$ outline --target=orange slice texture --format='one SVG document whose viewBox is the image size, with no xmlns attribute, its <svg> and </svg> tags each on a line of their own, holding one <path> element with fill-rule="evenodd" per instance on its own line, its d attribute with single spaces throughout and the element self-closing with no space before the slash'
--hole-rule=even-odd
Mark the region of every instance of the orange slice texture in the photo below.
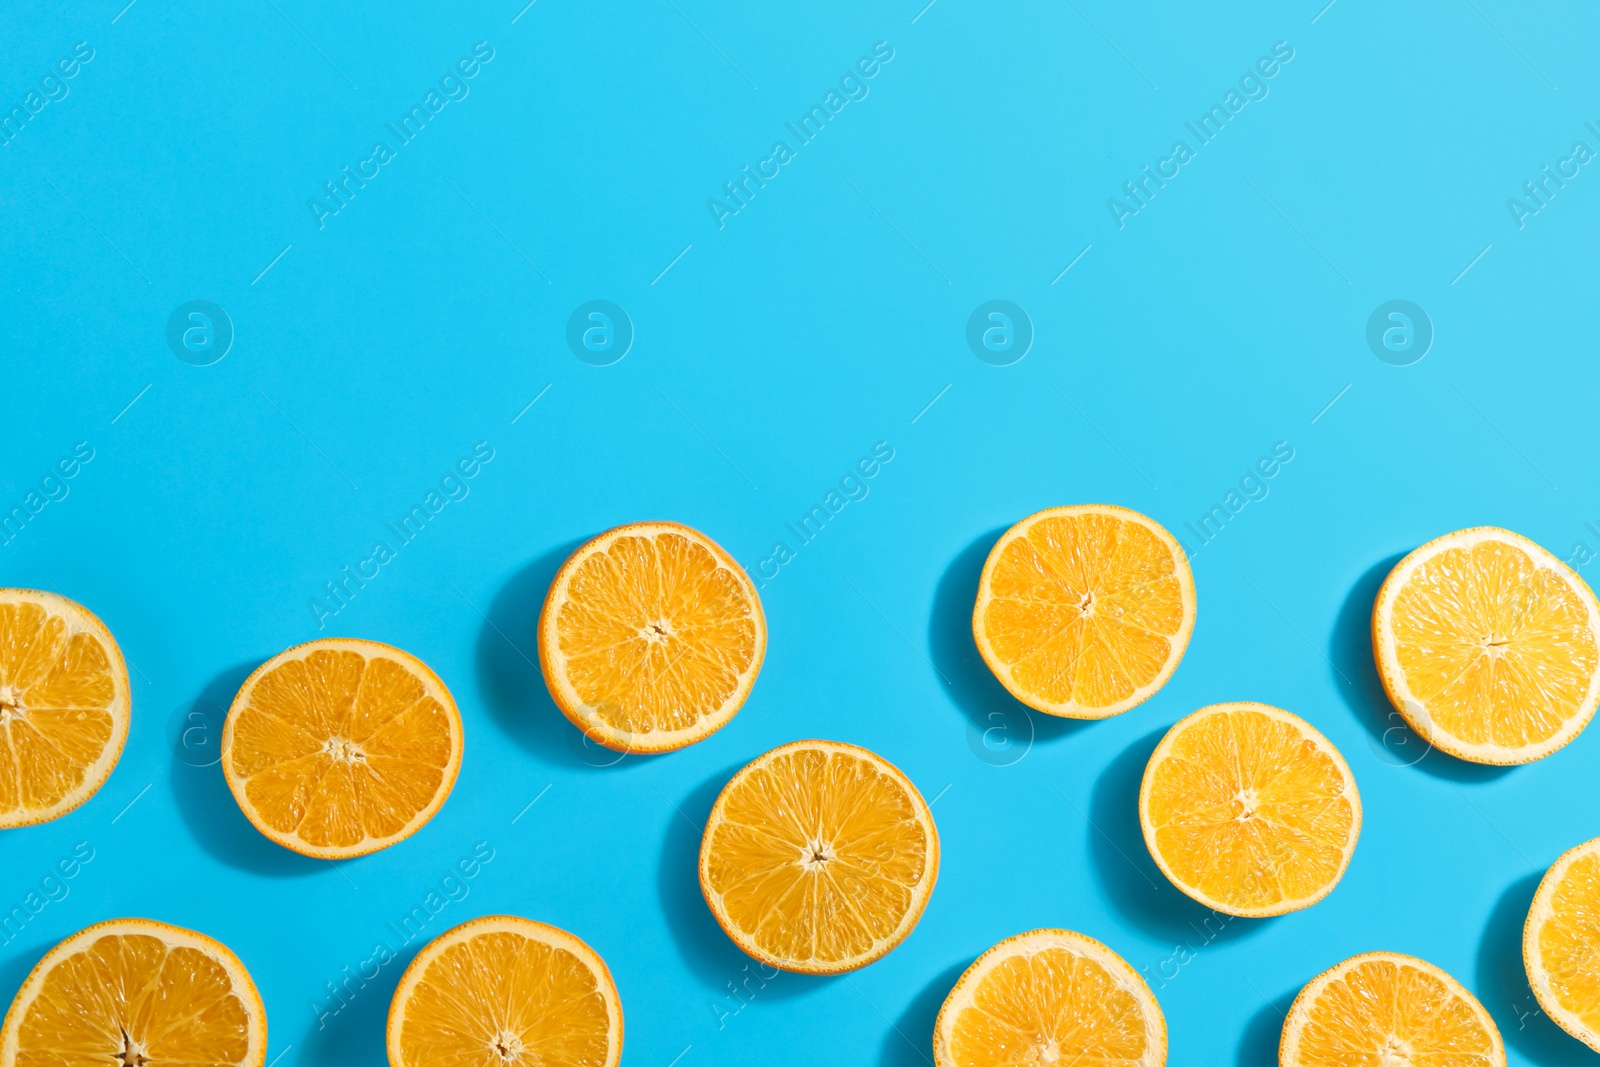
<svg viewBox="0 0 1600 1067">
<path fill-rule="evenodd" d="M 172 1064 L 181 1067 L 261 1067 L 266 1049 L 266 1013 L 254 984 L 240 961 L 228 948 L 204 934 L 144 919 L 118 919 L 88 927 L 57 945 L 33 969 L 14 1000 L 0 1034 L 0 1067 L 73 1067 Z"/>
<path fill-rule="evenodd" d="M 388 1061 L 394 1067 L 612 1067 L 621 1061 L 623 1022 L 619 995 L 604 961 L 581 939 L 554 927 L 513 916 L 487 916 L 457 926 L 427 944 L 404 973 L 391 1002 L 387 1032 Z"/>
<path fill-rule="evenodd" d="M 1600 601 L 1575 572 L 1530 539 L 1493 526 L 1455 531 L 1422 546 L 1398 563 L 1379 590 L 1372 619 L 1375 656 L 1388 697 L 1417 733 L 1450 755 L 1485 764 L 1521 764 L 1544 757 L 1571 741 L 1586 726 L 1600 701 Z"/>
<path fill-rule="evenodd" d="M 1191 570 L 1181 547 L 1161 525 L 1134 510 L 1108 505 L 1082 505 L 1037 511 L 1008 530 L 991 550 L 981 576 L 973 616 L 973 634 L 980 653 L 1006 690 L 1028 706 L 1052 715 L 1083 719 L 1107 718 L 1138 705 L 1164 686 L 1182 657 L 1194 625 L 1197 604 Z"/>
<path fill-rule="evenodd" d="M 1163 1013 L 1146 983 L 1118 954 L 1094 939 L 1068 930 L 1041 929 L 1009 937 L 983 954 L 963 974 L 946 999 L 935 1023 L 933 1047 L 936 1067 L 1067 1067 L 1072 1064 L 1100 1067 L 1160 1067 L 1167 1062 L 1167 1036 Z"/>
<path fill-rule="evenodd" d="M 101 621 L 81 605 L 54 593 L 22 589 L 0 589 L 0 829 L 33 825 L 60 817 L 85 802 L 106 782 L 120 756 L 129 730 L 130 692 L 127 670 L 117 643 Z"/>
<path fill-rule="evenodd" d="M 1374 952 L 1347 959 L 1307 983 L 1292 1006 L 1283 1027 L 1279 1057 L 1281 1067 L 1350 1067 L 1354 1065 L 1425 1065 L 1429 1067 L 1505 1067 L 1506 1057 L 1501 1037 L 1492 1019 L 1472 994 L 1442 969 L 1420 959 L 1396 953 Z"/>
<path fill-rule="evenodd" d="M 1596 1051 L 1600 1051 L 1600 838 L 1593 839 L 1562 854 L 1545 874 L 1533 899 L 1524 929 L 1523 951 L 1527 978 L 1542 1008 L 1558 1025 Z"/>
<path fill-rule="evenodd" d="M 547 595 L 539 624 L 539 651 L 544 677 L 556 705 L 595 742 L 618 751 L 644 753 L 670 751 L 703 739 L 729 722 L 748 697 L 760 668 L 766 644 L 766 624 L 756 589 L 740 565 L 709 537 L 684 525 L 651 521 L 615 528 L 585 543 L 562 565 Z"/>
<path fill-rule="evenodd" d="M 283 846 L 309 856 L 333 859 L 363 855 L 396 843 L 419 830 L 442 806 L 456 779 L 462 755 L 462 728 L 458 709 L 445 685 L 422 661 L 404 651 L 372 641 L 336 638 L 296 646 L 267 661 L 245 681 L 234 701 L 222 736 L 222 763 L 228 784 L 245 815 L 264 835 Z"/>
<path fill-rule="evenodd" d="M 770 966 L 808 974 L 835 974 L 860 968 L 884 956 L 908 936 L 926 906 L 938 874 L 938 834 L 926 804 L 908 778 L 888 761 L 864 748 L 836 742 L 805 740 L 774 748 L 739 771 L 718 796 L 704 830 L 700 859 L 701 890 L 720 925 L 743 951 Z"/>
<path fill-rule="evenodd" d="M 1150 757 L 1141 786 L 1139 808 L 1144 837 L 1153 858 L 1176 887 L 1208 907 L 1238 916 L 1263 917 L 1305 908 L 1326 896 L 1340 879 L 1352 856 L 1362 822 L 1362 809 L 1354 777 L 1339 751 L 1306 721 L 1281 709 L 1257 703 L 1226 703 L 1203 708 L 1175 724 Z"/>
</svg>

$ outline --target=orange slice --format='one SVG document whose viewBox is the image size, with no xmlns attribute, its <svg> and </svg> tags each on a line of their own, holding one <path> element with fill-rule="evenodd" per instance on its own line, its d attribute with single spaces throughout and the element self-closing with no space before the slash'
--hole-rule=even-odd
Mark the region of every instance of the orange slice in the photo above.
<svg viewBox="0 0 1600 1067">
<path fill-rule="evenodd" d="M 625 752 L 648 753 L 669 751 L 700 741 L 731 721 L 748 696 L 761 665 L 766 643 L 766 626 L 758 594 L 742 567 L 714 541 L 689 527 L 669 522 L 644 522 L 611 529 L 579 547 L 558 572 L 547 595 L 539 623 L 539 651 L 544 677 L 555 703 L 569 719 L 597 743 Z"/>
<path fill-rule="evenodd" d="M 835 974 L 858 969 L 884 956 L 908 936 L 926 906 L 937 876 L 939 852 L 937 831 L 926 804 L 908 778 L 889 762 L 864 748 L 836 742 L 805 739 L 771 750 L 741 769 L 722 790 L 707 820 L 700 856 L 700 881 L 704 896 L 719 924 L 744 952 L 771 966 L 807 974 Z"/>
<path fill-rule="evenodd" d="M 933 1045 L 936 1067 L 1021 1067 L 1027 1065 L 1118 1067 L 1160 1067 L 1166 1063 L 1167 1037 L 1163 1013 L 1146 983 L 1118 954 L 1096 940 L 1068 930 L 1040 929 L 1007 938 L 984 953 L 965 971 L 944 1002 L 935 1024 Z"/>
<path fill-rule="evenodd" d="M 555 927 L 513 916 L 487 916 L 459 925 L 427 943 L 403 974 L 391 1002 L 386 1033 L 390 1067 L 617 1067 L 622 1052 L 623 1026 L 620 998 L 604 960 L 580 939 Z"/>
<path fill-rule="evenodd" d="M 1595 838 L 1562 854 L 1545 874 L 1533 899 L 1524 929 L 1523 952 L 1528 981 L 1545 1013 L 1570 1034 L 1600 1052 L 1600 947 L 1600 838 Z"/>
<path fill-rule="evenodd" d="M 1315 978 L 1304 987 L 1285 1018 L 1278 1060 L 1283 1067 L 1348 1067 L 1355 1064 L 1390 1065 L 1412 1064 L 1430 1067 L 1505 1067 L 1506 1057 L 1500 1034 L 1484 1007 L 1455 979 L 1436 966 L 1411 956 L 1388 952 L 1372 952 L 1349 958 Z"/>
<path fill-rule="evenodd" d="M 0 829 L 33 825 L 57 818 L 83 804 L 105 783 L 119 759 L 129 730 L 130 690 L 126 666 L 117 643 L 100 620 L 81 605 L 53 593 L 22 589 L 0 589 Z"/>
<path fill-rule="evenodd" d="M 1373 643 L 1379 671 L 1390 700 L 1418 734 L 1452 756 L 1485 764 L 1522 764 L 1541 758 L 1566 745 L 1586 726 L 1600 701 L 1600 601 L 1577 574 L 1533 541 L 1501 528 L 1481 527 L 1449 533 L 1414 550 L 1393 569 L 1379 590 L 1373 613 Z"/>
<path fill-rule="evenodd" d="M 244 683 L 232 704 L 222 736 L 221 759 L 227 782 L 244 814 L 264 835 L 280 845 L 311 857 L 336 859 L 369 854 L 409 837 L 435 816 L 455 784 L 464 742 L 459 711 L 445 684 L 419 659 L 391 646 L 360 639 L 330 638 L 295 646 L 265 662 Z"/>
<path fill-rule="evenodd" d="M 1182 548 L 1162 526 L 1136 511 L 1109 505 L 1080 505 L 1041 510 L 1009 528 L 992 549 L 982 572 L 973 615 L 973 633 L 978 650 L 1003 686 L 1017 699 L 1040 712 L 1071 718 L 1100 719 L 1124 712 L 1149 698 L 1166 683 L 1181 659 L 1195 623 L 1196 605 L 1192 574 Z"/>
<path fill-rule="evenodd" d="M 267 1018 L 258 992 L 244 966 L 228 948 L 204 934 L 144 919 L 117 919 L 93 925 L 57 944 L 34 968 L 15 997 L 0 1034 L 0 1067 L 176 1065 L 180 1067 L 260 1067 L 265 1060 Z"/>
<path fill-rule="evenodd" d="M 1215 910 L 1246 917 L 1272 916 L 1308 907 L 1330 893 L 1348 866 L 1361 828 L 1362 809 L 1354 777 L 1339 751 L 1304 719 L 1277 708 L 1257 703 L 1223 703 L 1200 709 L 1174 725 L 1149 758 L 1141 786 L 1138 812 L 1149 851 L 1166 876 L 1184 893 Z"/>
</svg>

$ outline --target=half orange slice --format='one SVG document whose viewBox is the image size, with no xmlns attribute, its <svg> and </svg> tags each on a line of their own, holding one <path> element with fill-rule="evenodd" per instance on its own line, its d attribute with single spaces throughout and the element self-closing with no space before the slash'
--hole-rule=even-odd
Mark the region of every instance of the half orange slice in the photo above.
<svg viewBox="0 0 1600 1067">
<path fill-rule="evenodd" d="M 246 680 L 232 704 L 222 736 L 221 761 L 230 790 L 248 819 L 268 838 L 303 855 L 336 860 L 371 853 L 409 837 L 436 815 L 452 789 L 462 758 L 462 725 L 456 704 L 440 678 L 419 659 L 396 648 L 368 640 L 331 638 L 296 646 L 268 660 Z"/>
<path fill-rule="evenodd" d="M 57 818 L 83 804 L 105 783 L 120 757 L 129 729 L 131 699 L 127 669 L 119 647 L 103 623 L 84 607 L 58 594 L 28 589 L 0 589 L 0 829 L 33 825 Z"/>
<path fill-rule="evenodd" d="M 1398 953 L 1374 952 L 1349 958 L 1317 976 L 1302 989 L 1284 1022 L 1278 1059 L 1282 1067 L 1346 1067 L 1357 1064 L 1412 1064 L 1433 1067 L 1505 1067 L 1506 1057 L 1499 1030 L 1478 1000 L 1448 973 L 1426 961 Z"/>
<path fill-rule="evenodd" d="M 46 1067 L 50 1065 L 207 1065 L 211 1067 L 261 1067 L 266 1050 L 266 1016 L 259 994 L 244 966 L 228 948 L 204 934 L 144 919 L 118 919 L 90 926 L 58 944 L 34 967 L 13 1001 L 0 1034 L 0 1067 Z"/>
<path fill-rule="evenodd" d="M 487 916 L 456 926 L 427 944 L 403 974 L 391 1002 L 387 1028 L 388 1059 L 392 1067 L 615 1067 L 621 1061 L 623 1021 L 618 991 L 602 958 L 582 940 L 557 928 L 514 916 Z"/>
<path fill-rule="evenodd" d="M 1373 608 L 1373 644 L 1379 672 L 1390 700 L 1418 734 L 1451 756 L 1486 764 L 1522 764 L 1544 757 L 1568 743 L 1587 725 L 1600 701 L 1600 603 L 1583 579 L 1549 552 L 1525 537 L 1493 526 L 1456 531 L 1421 546 L 1399 562 L 1381 586 Z"/>
<path fill-rule="evenodd" d="M 935 1024 L 933 1047 L 936 1067 L 997 1067 L 1094 1065 L 1098 1067 L 1162 1067 L 1167 1061 L 1167 1036 L 1163 1013 L 1147 984 L 1118 954 L 1096 940 L 1068 930 L 1040 929 L 1009 937 L 983 954 L 966 970 L 944 1002 Z"/>
<path fill-rule="evenodd" d="M 720 925 L 743 951 L 770 966 L 808 974 L 835 974 L 863 967 L 887 954 L 910 934 L 926 905 L 937 877 L 940 844 L 930 811 L 909 779 L 885 759 L 863 748 L 838 742 L 805 740 L 774 748 L 739 771 L 722 790 L 707 820 L 700 856 L 701 891 Z"/>
<path fill-rule="evenodd" d="M 1146 767 L 1139 798 L 1140 821 L 1147 846 L 1164 873 L 1184 893 L 1215 910 L 1246 917 L 1266 917 L 1308 907 L 1330 893 L 1348 866 L 1361 828 L 1362 808 L 1354 777 L 1339 751 L 1305 720 L 1280 709 L 1257 703 L 1226 703 L 1202 708 L 1175 724 L 1155 749 Z"/>
<path fill-rule="evenodd" d="M 1122 713 L 1149 698 L 1167 682 L 1181 659 L 1194 626 L 1196 606 L 1193 576 L 1181 546 L 1160 524 L 1137 512 L 1113 505 L 1081 505 L 1037 511 L 1006 531 L 991 550 L 981 575 L 972 621 L 977 649 L 1003 686 L 1016 698 L 1036 710 L 1066 718 L 1099 719 Z"/>
<path fill-rule="evenodd" d="M 594 741 L 622 752 L 650 753 L 674 750 L 703 739 L 730 722 L 747 698 L 761 666 L 766 642 L 766 624 L 756 589 L 740 565 L 707 535 L 674 522 L 643 522 L 615 528 L 580 546 L 561 568 L 549 589 L 539 623 L 539 652 L 544 677 L 556 706 Z"/>
<path fill-rule="evenodd" d="M 1523 951 L 1527 977 L 1541 1007 L 1559 1026 L 1594 1050 L 1600 1051 L 1600 838 L 1594 838 L 1562 854 L 1546 872 L 1533 899 L 1524 928 Z"/>
</svg>

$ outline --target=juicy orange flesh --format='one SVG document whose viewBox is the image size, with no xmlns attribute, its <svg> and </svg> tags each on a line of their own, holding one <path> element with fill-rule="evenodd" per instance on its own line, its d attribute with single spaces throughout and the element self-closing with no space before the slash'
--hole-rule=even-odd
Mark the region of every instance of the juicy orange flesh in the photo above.
<svg viewBox="0 0 1600 1067">
<path fill-rule="evenodd" d="M 1097 961 L 1064 948 L 1049 948 L 1030 955 L 1017 955 L 999 961 L 979 980 L 972 1003 L 961 1009 L 951 1025 L 949 1048 L 957 1067 L 1009 1067 L 1013 1065 L 1078 1064 L 1110 1065 L 1142 1063 L 1147 1048 L 1146 1025 L 1141 1002 Z"/>
<path fill-rule="evenodd" d="M 545 1067 L 600 1067 L 609 1059 L 609 1021 L 606 1000 L 593 971 L 571 952 L 514 932 L 478 933 L 446 948 L 429 963 L 406 1003 L 399 1038 L 404 1067 Z"/>
<path fill-rule="evenodd" d="M 238 717 L 228 758 L 255 813 L 272 829 L 318 847 L 346 848 L 399 833 L 432 802 L 441 787 L 452 752 L 452 728 L 448 713 L 408 668 L 392 658 L 324 648 L 280 664 L 258 679 Z"/>
<path fill-rule="evenodd" d="M 1316 895 L 1340 874 L 1355 815 L 1337 762 L 1292 724 L 1251 709 L 1210 714 L 1194 721 L 1175 738 L 1169 753 L 1153 770 L 1148 806 L 1158 852 L 1178 881 L 1216 901 L 1244 909 L 1263 908 Z"/>
<path fill-rule="evenodd" d="M 1573 860 L 1556 885 L 1551 902 L 1552 913 L 1536 930 L 1541 960 L 1552 992 L 1560 1005 L 1575 1015 L 1592 1032 L 1600 1032 L 1600 855 L 1589 853 Z"/>
<path fill-rule="evenodd" d="M 18 1028 L 17 1067 L 61 1067 L 65 1065 L 116 1065 L 141 1062 L 139 1055 L 156 1065 L 228 1065 L 244 1063 L 249 1051 L 249 1015 L 222 963 L 196 948 L 170 945 L 154 935 L 108 934 L 63 959 L 48 972 Z"/>
<path fill-rule="evenodd" d="M 1393 601 L 1392 619 L 1395 653 L 1408 688 L 1443 732 L 1468 743 L 1517 748 L 1549 740 L 1581 709 L 1600 658 L 1583 598 L 1550 568 L 1538 568 L 1523 549 L 1502 541 L 1484 541 L 1467 548 L 1447 548 L 1419 565 Z"/>
<path fill-rule="evenodd" d="M 980 620 L 987 640 L 1020 688 L 1052 703 L 1104 708 L 1127 698 L 1156 679 L 1173 653 L 1173 640 L 1184 625 L 1183 589 L 1170 548 L 1150 530 L 1139 523 L 1099 513 L 1041 519 L 1004 546 L 989 579 L 992 598 Z"/>
<path fill-rule="evenodd" d="M 710 889 L 719 896 L 731 924 L 771 957 L 798 964 L 826 964 L 856 959 L 894 935 L 916 902 L 917 890 L 928 873 L 932 843 L 919 815 L 920 803 L 901 782 L 864 759 L 846 753 L 803 750 L 779 755 L 735 784 L 711 833 L 707 872 Z"/>
<path fill-rule="evenodd" d="M 607 725 L 622 732 L 676 731 L 691 728 L 703 718 L 720 711 L 735 694 L 757 655 L 756 609 L 745 586 L 708 548 L 680 534 L 666 533 L 650 536 L 623 536 L 583 559 L 576 567 L 554 625 L 567 677 L 581 702 Z"/>
<path fill-rule="evenodd" d="M 1436 976 L 1417 967 L 1384 960 L 1357 963 L 1328 983 L 1311 1004 L 1301 1033 L 1294 1067 L 1347 1067 L 1354 1064 L 1414 1064 L 1432 1067 L 1474 1067 L 1505 1062 L 1495 1054 L 1495 1043 L 1472 1006 Z"/>
<path fill-rule="evenodd" d="M 101 757 L 113 734 L 112 706 L 117 694 L 108 651 L 98 636 L 86 630 L 69 635 L 66 620 L 33 603 L 0 604 L 0 815 L 49 808 L 82 786 L 87 770 Z"/>
</svg>

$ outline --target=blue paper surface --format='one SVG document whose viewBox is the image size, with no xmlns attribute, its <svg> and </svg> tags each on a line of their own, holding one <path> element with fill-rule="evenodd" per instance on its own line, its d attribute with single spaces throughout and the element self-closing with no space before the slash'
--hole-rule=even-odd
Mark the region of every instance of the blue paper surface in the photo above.
<svg viewBox="0 0 1600 1067">
<path fill-rule="evenodd" d="M 1497 772 L 1418 752 L 1385 702 L 1370 660 L 1369 613 L 1378 582 L 1401 554 L 1450 529 L 1495 523 L 1531 536 L 1593 580 L 1600 546 L 1600 479 L 1592 460 L 1600 90 L 1591 53 L 1600 16 L 1578 3 L 1269 4 L 880 2 L 770 7 L 685 0 L 317 6 L 299 0 L 22 2 L 0 14 L 1 513 L 25 508 L 0 547 L 0 584 L 60 590 L 106 620 L 132 667 L 133 729 L 119 767 L 95 799 L 60 821 L 0 835 L 0 913 L 26 912 L 0 939 L 0 999 L 7 1000 L 49 945 L 95 920 L 136 914 L 201 929 L 237 950 L 261 988 L 279 1065 L 383 1064 L 383 1021 L 399 970 L 425 939 L 475 915 L 507 911 L 568 928 L 604 954 L 622 991 L 628 1064 L 926 1063 L 934 1014 L 961 969 L 999 938 L 1042 925 L 1102 939 L 1147 975 L 1167 1016 L 1173 1063 L 1274 1064 L 1281 1013 L 1306 979 L 1348 955 L 1381 948 L 1422 955 L 1464 981 L 1500 1023 L 1513 1064 L 1578 1063 L 1589 1054 L 1539 1014 L 1521 972 L 1521 922 L 1539 875 L 1562 850 L 1598 834 L 1595 732 L 1535 765 Z M 933 803 L 944 855 L 933 900 L 912 937 L 882 961 L 848 977 L 759 979 L 706 912 L 694 874 L 702 820 L 732 771 L 768 748 L 804 736 L 861 743 L 897 763 Z M 271 846 L 241 817 L 213 760 L 220 716 L 248 671 L 290 644 L 337 633 L 395 643 L 433 665 L 462 705 L 467 749 L 456 790 L 434 822 L 398 847 L 334 867 Z M 577 543 L 614 524 L 660 517 L 706 530 L 757 577 L 771 633 L 766 662 L 748 705 L 719 734 L 678 754 L 613 762 L 558 715 L 539 678 L 533 625 L 550 576 Z M 1163 522 L 1192 552 L 1199 608 L 1194 638 L 1170 685 L 1125 716 L 1084 726 L 1023 714 L 976 658 L 968 623 L 979 566 L 1000 530 L 1036 509 L 1081 501 L 1126 504 Z M 1134 802 L 1145 759 L 1168 725 L 1221 700 L 1264 700 L 1304 715 L 1342 750 L 1361 786 L 1366 822 L 1348 874 L 1327 900 L 1290 917 L 1216 925 L 1161 878 L 1139 838 Z M 43 898 L 42 879 L 73 855 L 93 857 Z M 873 451 L 889 457 L 870 480 L 845 479 Z M 492 456 L 469 481 L 451 475 L 474 450 Z M 1274 450 L 1291 455 L 1269 480 L 1252 474 Z M 399 954 L 369 979 L 378 944 Z"/>
</svg>

